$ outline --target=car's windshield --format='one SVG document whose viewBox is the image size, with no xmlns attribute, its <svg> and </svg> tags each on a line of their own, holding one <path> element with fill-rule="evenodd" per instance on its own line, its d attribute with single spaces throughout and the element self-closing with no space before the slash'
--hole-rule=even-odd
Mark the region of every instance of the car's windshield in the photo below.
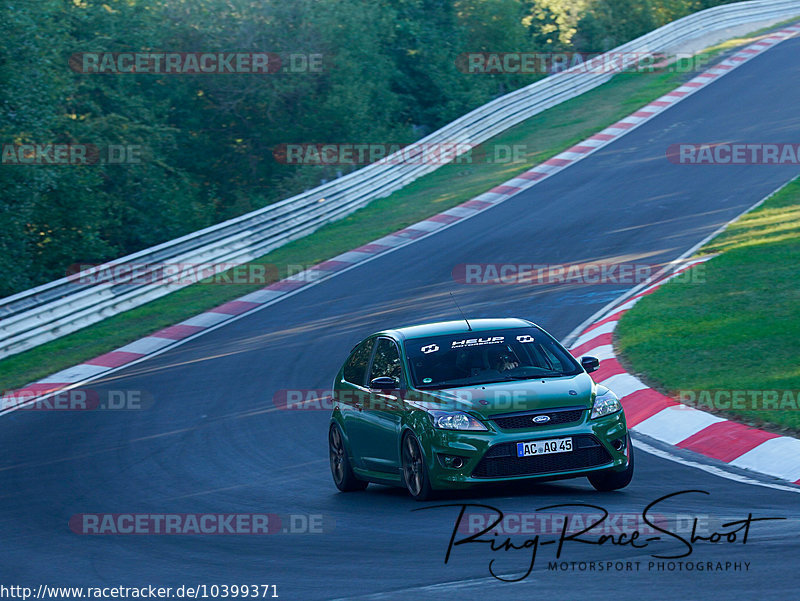
<svg viewBox="0 0 800 601">
<path fill-rule="evenodd" d="M 446 388 L 525 379 L 568 376 L 581 373 L 582 369 L 575 359 L 541 329 L 534 327 L 524 327 L 511 329 L 462 333 L 431 337 L 409 339 L 404 342 L 413 383 L 419 388 Z"/>
</svg>

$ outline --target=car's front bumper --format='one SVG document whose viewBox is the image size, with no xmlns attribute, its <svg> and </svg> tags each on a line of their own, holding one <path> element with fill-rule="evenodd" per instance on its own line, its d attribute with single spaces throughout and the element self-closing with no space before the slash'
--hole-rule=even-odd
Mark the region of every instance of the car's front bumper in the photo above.
<svg viewBox="0 0 800 601">
<path fill-rule="evenodd" d="M 430 428 L 422 441 L 428 461 L 429 474 L 432 486 L 437 489 L 462 488 L 481 483 L 580 476 L 594 471 L 610 469 L 624 469 L 628 463 L 627 446 L 617 449 L 613 443 L 626 440 L 627 427 L 623 410 L 612 415 L 594 420 L 588 419 L 588 414 L 579 422 L 562 426 L 537 427 L 523 430 L 501 430 L 495 427 L 486 432 L 454 431 Z M 572 437 L 574 450 L 564 453 L 556 453 L 524 458 L 516 457 L 516 443 L 534 440 L 558 439 Z M 454 466 L 449 458 L 461 458 L 461 467 Z"/>
</svg>

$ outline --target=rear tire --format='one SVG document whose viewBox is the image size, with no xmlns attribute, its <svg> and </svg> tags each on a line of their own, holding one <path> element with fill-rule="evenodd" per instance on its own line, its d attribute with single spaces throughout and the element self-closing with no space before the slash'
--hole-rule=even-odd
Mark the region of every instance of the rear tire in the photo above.
<svg viewBox="0 0 800 601">
<path fill-rule="evenodd" d="M 336 424 L 331 424 L 329 431 L 329 450 L 331 471 L 335 485 L 340 491 L 345 492 L 361 491 L 367 488 L 369 482 L 358 479 L 352 470 L 340 427 Z"/>
<path fill-rule="evenodd" d="M 431 486 L 424 454 L 418 440 L 412 433 L 408 433 L 403 439 L 402 448 L 402 466 L 403 480 L 410 495 L 417 501 L 426 501 L 434 497 L 434 492 Z"/>
<path fill-rule="evenodd" d="M 630 435 L 627 435 L 627 445 L 629 457 L 628 465 L 625 470 L 621 471 L 606 470 L 601 472 L 597 472 L 588 476 L 589 481 L 596 490 L 602 492 L 606 492 L 621 489 L 627 486 L 632 480 L 634 472 L 634 451 Z"/>
</svg>

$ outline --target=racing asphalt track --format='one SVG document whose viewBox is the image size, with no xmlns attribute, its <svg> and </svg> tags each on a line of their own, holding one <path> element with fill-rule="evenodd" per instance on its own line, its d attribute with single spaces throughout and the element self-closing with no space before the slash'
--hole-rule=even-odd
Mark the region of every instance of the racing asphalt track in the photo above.
<svg viewBox="0 0 800 601">
<path fill-rule="evenodd" d="M 670 164 L 663 155 L 669 144 L 707 142 L 797 142 L 799 130 L 800 39 L 792 39 L 763 54 L 590 157 L 479 216 L 351 270 L 277 304 L 115 374 L 94 388 L 148 390 L 155 399 L 151 409 L 125 412 L 16 412 L 0 420 L 3 453 L 0 462 L 0 576 L 5 584 L 118 585 L 277 584 L 280 598 L 306 600 L 339 598 L 434 599 L 456 597 L 467 599 L 688 599 L 724 594 L 724 599 L 786 599 L 797 597 L 797 559 L 800 555 L 800 494 L 732 481 L 639 450 L 635 481 L 624 491 L 597 495 L 584 479 L 511 489 L 491 489 L 447 497 L 442 503 L 478 502 L 510 511 L 530 511 L 549 504 L 582 502 L 600 504 L 613 513 L 637 514 L 659 496 L 685 489 L 704 489 L 711 495 L 691 494 L 663 510 L 738 519 L 753 515 L 792 518 L 787 521 L 753 524 L 748 544 L 698 544 L 690 561 L 750 561 L 749 572 L 647 572 L 649 554 L 683 549 L 676 540 L 643 550 L 571 545 L 561 559 L 643 561 L 641 572 L 605 573 L 547 572 L 554 548 L 542 548 L 536 570 L 522 583 L 501 583 L 488 576 L 488 562 L 495 556 L 480 544 L 456 548 L 448 565 L 442 563 L 457 509 L 410 512 L 420 506 L 399 490 L 373 486 L 363 493 L 339 495 L 331 482 L 327 458 L 327 411 L 271 411 L 273 394 L 280 388 L 325 388 L 353 344 L 368 333 L 388 326 L 455 317 L 447 292 L 455 289 L 468 316 L 519 316 L 533 319 L 560 339 L 625 288 L 606 286 L 536 288 L 456 285 L 450 278 L 454 264 L 473 262 L 561 263 L 606 260 L 623 256 L 643 263 L 671 260 L 797 173 L 797 167 L 753 166 L 690 167 Z M 88 512 L 262 512 L 321 514 L 335 523 L 329 533 L 310 535 L 240 536 L 79 536 L 68 529 L 70 515 Z M 530 555 L 499 554 L 495 567 L 502 575 L 525 571 Z M 713 463 L 683 450 L 674 453 L 706 465 Z"/>
</svg>

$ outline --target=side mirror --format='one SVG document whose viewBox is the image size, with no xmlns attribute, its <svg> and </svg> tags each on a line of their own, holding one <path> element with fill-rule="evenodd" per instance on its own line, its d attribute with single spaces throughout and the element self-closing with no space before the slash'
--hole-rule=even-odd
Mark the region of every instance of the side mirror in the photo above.
<svg viewBox="0 0 800 601">
<path fill-rule="evenodd" d="M 595 371 L 599 368 L 599 361 L 597 358 L 589 356 L 583 356 L 580 361 L 581 365 L 585 370 L 588 373 Z"/>
<path fill-rule="evenodd" d="M 374 390 L 397 390 L 399 387 L 399 385 L 395 378 L 384 376 L 372 379 L 370 383 L 370 388 Z"/>
</svg>

